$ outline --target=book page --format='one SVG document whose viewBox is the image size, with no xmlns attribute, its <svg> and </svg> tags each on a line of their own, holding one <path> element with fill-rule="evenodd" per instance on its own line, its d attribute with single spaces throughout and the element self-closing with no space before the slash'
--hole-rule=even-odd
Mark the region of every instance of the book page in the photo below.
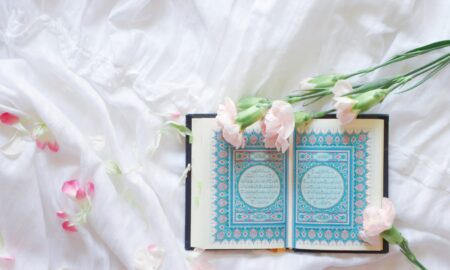
<svg viewBox="0 0 450 270">
<path fill-rule="evenodd" d="M 382 250 L 382 239 L 380 238 L 377 245 L 373 246 L 366 244 L 358 238 L 358 233 L 362 226 L 362 212 L 368 204 L 381 205 L 383 186 L 383 127 L 384 121 L 379 119 L 357 119 L 351 124 L 341 128 L 337 119 L 318 119 L 296 133 L 294 137 L 294 149 L 293 220 L 292 245 L 298 249 L 329 250 Z"/>
<path fill-rule="evenodd" d="M 193 141 L 192 146 L 192 166 L 191 177 L 192 183 L 191 206 L 191 246 L 207 249 L 251 249 L 284 248 L 286 243 L 287 205 L 288 154 L 278 152 L 274 149 L 264 149 L 264 139 L 258 128 L 251 128 L 245 132 L 246 146 L 241 149 L 236 149 L 224 140 L 214 118 L 192 118 Z"/>
</svg>

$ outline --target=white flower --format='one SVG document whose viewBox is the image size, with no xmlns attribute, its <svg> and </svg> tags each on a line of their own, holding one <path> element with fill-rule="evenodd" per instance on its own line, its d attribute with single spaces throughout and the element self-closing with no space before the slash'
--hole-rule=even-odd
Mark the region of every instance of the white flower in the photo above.
<svg viewBox="0 0 450 270">
<path fill-rule="evenodd" d="M 348 81 L 344 80 L 341 80 L 337 81 L 333 88 L 331 90 L 333 93 L 335 98 L 338 97 L 340 97 L 353 91 L 352 85 Z"/>
<path fill-rule="evenodd" d="M 299 88 L 301 89 L 298 89 L 302 91 L 309 90 L 314 89 L 314 88 L 316 85 L 310 82 L 310 81 L 314 78 L 308 77 L 304 79 L 300 82 Z"/>
</svg>

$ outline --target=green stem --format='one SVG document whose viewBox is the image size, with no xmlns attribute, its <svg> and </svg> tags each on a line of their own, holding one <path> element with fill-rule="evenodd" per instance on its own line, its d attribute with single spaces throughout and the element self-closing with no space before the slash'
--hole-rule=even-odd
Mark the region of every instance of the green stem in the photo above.
<svg viewBox="0 0 450 270">
<path fill-rule="evenodd" d="M 419 262 L 409 247 L 407 240 L 404 238 L 395 226 L 392 226 L 391 228 L 381 233 L 381 236 L 387 241 L 391 244 L 396 244 L 400 246 L 401 252 L 405 255 L 407 259 L 421 270 L 427 270 L 426 267 Z"/>
<path fill-rule="evenodd" d="M 324 117 L 326 115 L 335 111 L 335 109 L 330 109 L 330 110 L 319 112 L 314 113 L 312 114 L 312 118 L 314 118 L 315 119 Z"/>
<path fill-rule="evenodd" d="M 397 88 L 404 85 L 408 82 L 428 72 L 429 72 L 427 75 L 418 82 L 406 89 L 398 93 L 409 91 L 419 86 L 435 75 L 449 64 L 450 64 L 450 55 L 445 59 L 444 59 L 438 63 L 423 70 L 411 76 L 405 77 L 405 82 L 401 83 L 397 86 L 394 88 Z"/>
<path fill-rule="evenodd" d="M 404 76 L 410 76 L 416 74 L 416 73 L 421 71 L 425 69 L 428 70 L 429 70 L 428 67 L 432 68 L 437 65 L 438 65 L 442 62 L 444 62 L 450 57 L 450 53 L 448 53 L 441 57 L 419 68 L 408 73 L 404 74 Z"/>
<path fill-rule="evenodd" d="M 401 251 L 407 258 L 410 262 L 417 266 L 417 268 L 421 269 L 422 270 L 427 270 L 427 269 L 424 265 L 419 262 L 409 247 L 407 240 L 404 237 L 403 240 L 399 245 L 401 249 Z"/>
<path fill-rule="evenodd" d="M 291 104 L 293 104 L 302 101 L 319 97 L 323 97 L 327 96 L 331 93 L 328 89 L 328 91 L 322 91 L 318 93 L 309 94 L 305 95 L 294 96 L 292 95 L 285 98 L 285 101 Z"/>
<path fill-rule="evenodd" d="M 402 61 L 427 53 L 450 46 L 450 40 L 444 40 L 435 42 L 406 52 L 395 56 L 383 63 L 374 67 L 364 69 L 344 76 L 345 80 L 346 79 L 362 74 L 367 74 L 376 70 L 383 67 Z"/>
</svg>

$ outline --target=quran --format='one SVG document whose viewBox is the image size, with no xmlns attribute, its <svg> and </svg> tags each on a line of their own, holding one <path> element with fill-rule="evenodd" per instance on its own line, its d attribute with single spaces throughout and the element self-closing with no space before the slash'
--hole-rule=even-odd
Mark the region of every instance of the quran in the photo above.
<svg viewBox="0 0 450 270">
<path fill-rule="evenodd" d="M 264 148 L 264 138 L 257 124 L 245 131 L 245 147 L 236 149 L 224 140 L 213 114 L 187 114 L 186 124 L 192 131 L 192 142 L 186 142 L 186 164 L 192 166 L 186 181 L 186 210 L 185 245 L 186 249 L 200 248 L 205 249 L 275 249 L 284 248 L 298 251 L 384 253 L 388 252 L 388 243 L 380 238 L 376 245 L 370 245 L 359 239 L 358 232 L 362 228 L 363 212 L 368 204 L 381 205 L 382 198 L 388 195 L 387 175 L 388 115 L 361 115 L 349 125 L 341 126 L 333 114 L 324 118 L 312 120 L 308 125 L 295 131 L 291 137 L 289 149 L 283 153 L 271 148 Z"/>
</svg>

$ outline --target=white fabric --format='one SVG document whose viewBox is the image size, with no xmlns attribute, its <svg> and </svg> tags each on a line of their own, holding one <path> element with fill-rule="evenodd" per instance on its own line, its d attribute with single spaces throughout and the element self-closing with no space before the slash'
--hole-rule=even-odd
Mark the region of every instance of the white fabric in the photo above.
<svg viewBox="0 0 450 270">
<path fill-rule="evenodd" d="M 60 152 L 39 151 L 31 140 L 26 142 L 22 153 L 13 158 L 0 153 L 0 231 L 8 251 L 16 257 L 15 269 L 134 269 L 134 258 L 137 251 L 152 243 L 166 250 L 161 269 L 186 269 L 190 267 L 184 249 L 184 187 L 178 180 L 184 169 L 184 147 L 173 134 L 163 135 L 160 147 L 152 157 L 149 153 L 164 119 L 158 114 L 175 112 L 214 112 L 226 96 L 236 98 L 256 94 L 277 98 L 296 88 L 303 77 L 330 72 L 348 72 L 378 63 L 401 51 L 450 36 L 450 1 L 284 1 L 266 0 L 244 1 L 107 1 L 0 1 L 0 110 L 45 121 L 59 142 Z M 391 114 L 389 157 L 390 195 L 398 210 L 396 222 L 420 260 L 431 269 L 446 269 L 450 264 L 450 166 L 449 83 L 450 67 L 421 88 L 403 95 L 392 95 L 374 111 Z M 235 252 L 213 252 L 206 254 L 216 269 L 413 269 L 396 247 L 391 247 L 391 252 L 385 255 L 272 253 L 265 251 Z M 87 223 L 79 227 L 79 233 L 66 233 L 54 213 L 72 205 L 60 191 L 63 182 L 74 178 L 84 181 L 92 178 L 96 188 L 96 196 Z M 116 190 L 104 166 L 107 160 L 117 161 L 125 175 L 119 178 L 126 192 Z M 379 76 L 412 68 L 410 61 L 380 72 Z M 13 134 L 11 127 L 1 125 L 0 144 L 6 143 Z M 430 57 L 424 57 L 412 63 L 423 63 Z"/>
</svg>

